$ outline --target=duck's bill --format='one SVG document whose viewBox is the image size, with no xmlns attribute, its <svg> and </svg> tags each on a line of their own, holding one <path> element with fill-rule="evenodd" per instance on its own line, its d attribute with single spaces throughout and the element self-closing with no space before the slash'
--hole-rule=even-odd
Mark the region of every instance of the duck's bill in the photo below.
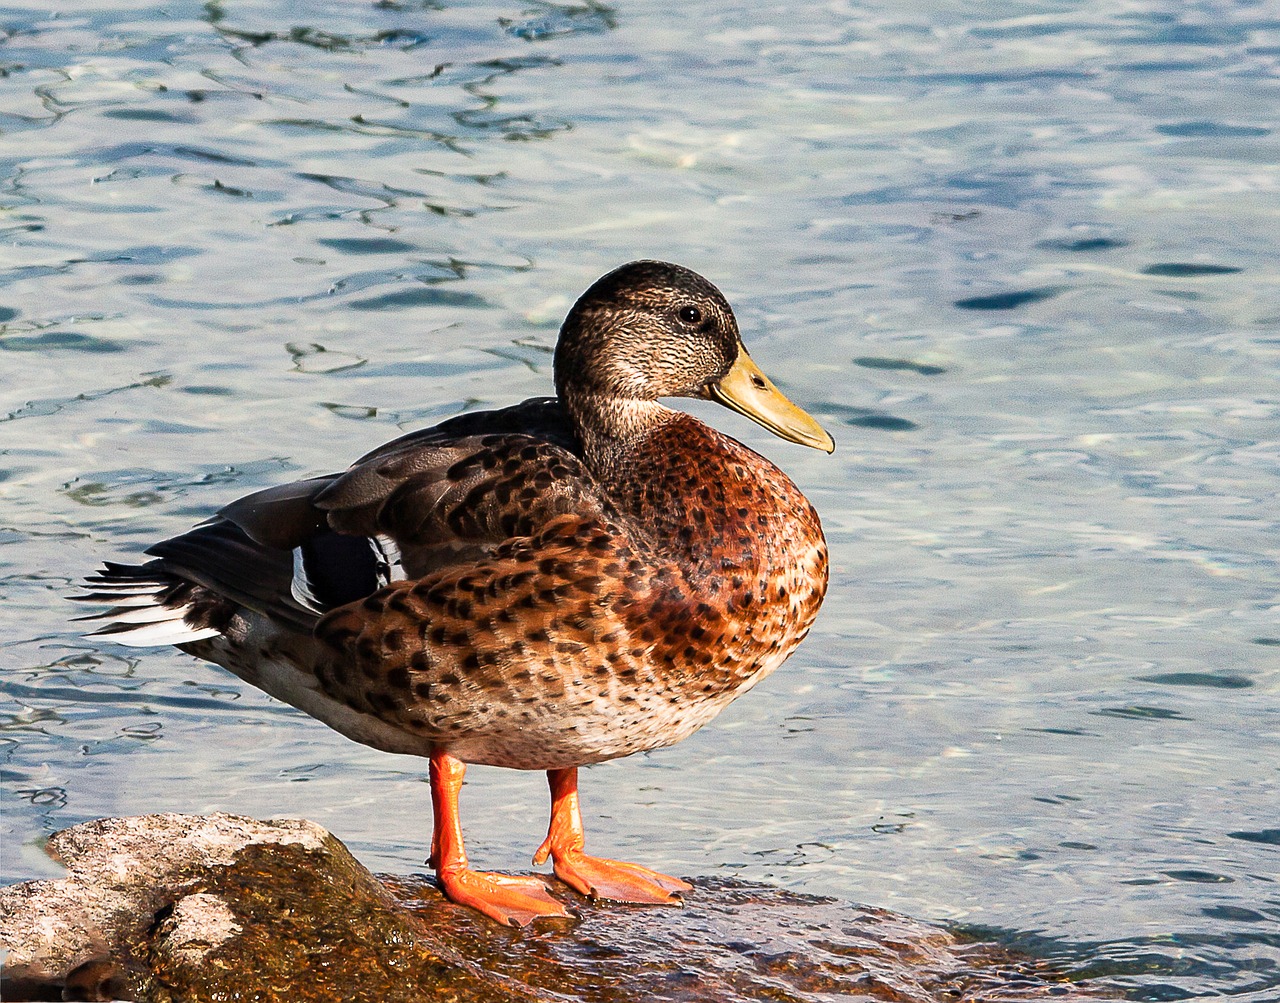
<svg viewBox="0 0 1280 1003">
<path fill-rule="evenodd" d="M 781 438 L 832 453 L 835 447 L 834 440 L 812 417 L 785 397 L 753 362 L 745 350 L 740 349 L 737 359 L 726 376 L 708 388 L 709 397 L 750 418 Z"/>
</svg>

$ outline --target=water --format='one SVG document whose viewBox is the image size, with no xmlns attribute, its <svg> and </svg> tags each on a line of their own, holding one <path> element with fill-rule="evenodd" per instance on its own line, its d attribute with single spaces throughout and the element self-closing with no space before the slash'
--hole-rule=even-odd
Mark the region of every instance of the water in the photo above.
<svg viewBox="0 0 1280 1003">
<path fill-rule="evenodd" d="M 332 829 L 375 869 L 421 871 L 430 825 L 423 764 L 365 750 L 174 650 L 139 653 L 79 638 L 60 597 L 92 566 L 178 532 L 244 491 L 337 467 L 407 427 L 548 391 L 550 350 L 562 312 L 595 276 L 627 259 L 653 255 L 693 266 L 725 289 L 760 365 L 837 434 L 834 458 L 784 443 L 721 409 L 694 408 L 782 463 L 822 510 L 833 552 L 833 589 L 817 629 L 784 669 L 682 747 L 586 771 L 583 788 L 590 846 L 675 873 L 738 876 L 987 929 L 1152 999 L 1280 1000 L 1280 629 L 1277 625 L 1277 425 L 1280 16 L 1264 3 L 1058 3 L 600 4 L 103 2 L 0 10 L 1 389 L 5 879 L 55 873 L 38 849 L 46 833 L 95 816 L 173 810 L 305 815 Z M 475 768 L 463 799 L 470 851 L 484 867 L 522 868 L 546 826 L 540 778 Z"/>
</svg>

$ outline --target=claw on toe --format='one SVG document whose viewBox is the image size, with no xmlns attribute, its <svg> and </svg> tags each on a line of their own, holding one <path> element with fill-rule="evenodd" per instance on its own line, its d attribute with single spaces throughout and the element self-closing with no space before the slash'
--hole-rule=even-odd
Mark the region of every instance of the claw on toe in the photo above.
<svg viewBox="0 0 1280 1003">
<path fill-rule="evenodd" d="M 563 904 L 550 895 L 545 884 L 539 878 L 513 876 L 463 869 L 439 874 L 439 879 L 448 898 L 460 904 L 474 908 L 503 925 L 522 927 L 539 918 L 573 918 L 574 914 Z"/>
<path fill-rule="evenodd" d="M 533 863 L 538 866 L 552 857 L 556 876 L 582 894 L 595 899 L 641 904 L 682 905 L 682 894 L 694 886 L 682 880 L 633 863 L 590 856 L 573 847 L 554 846 L 549 836 L 534 854 Z"/>
<path fill-rule="evenodd" d="M 681 906 L 683 893 L 692 890 L 692 885 L 680 879 L 651 870 L 640 865 L 577 853 L 566 853 L 554 858 L 554 869 L 557 876 L 579 892 L 592 898 L 629 903 Z"/>
</svg>

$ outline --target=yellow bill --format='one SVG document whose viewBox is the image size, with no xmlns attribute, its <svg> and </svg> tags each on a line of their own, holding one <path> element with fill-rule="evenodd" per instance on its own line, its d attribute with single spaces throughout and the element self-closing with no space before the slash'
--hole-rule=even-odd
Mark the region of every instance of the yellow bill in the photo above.
<svg viewBox="0 0 1280 1003">
<path fill-rule="evenodd" d="M 709 387 L 709 396 L 720 403 L 750 418 L 781 438 L 832 453 L 835 447 L 834 440 L 812 417 L 785 397 L 751 359 L 745 350 L 740 348 L 737 360 L 723 379 Z"/>
</svg>

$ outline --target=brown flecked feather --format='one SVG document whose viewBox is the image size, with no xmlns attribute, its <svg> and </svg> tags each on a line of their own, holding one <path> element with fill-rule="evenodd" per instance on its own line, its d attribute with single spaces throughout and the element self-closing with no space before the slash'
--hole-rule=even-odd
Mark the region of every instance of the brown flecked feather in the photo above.
<svg viewBox="0 0 1280 1003">
<path fill-rule="evenodd" d="M 685 737 L 785 659 L 809 630 L 825 590 L 828 564 L 816 513 L 788 478 L 758 455 L 685 414 L 673 419 L 632 457 L 632 476 L 605 491 L 577 464 L 564 461 L 590 514 L 542 514 L 543 492 L 529 499 L 497 478 L 486 498 L 495 525 L 521 527 L 482 557 L 388 585 L 362 601 L 330 612 L 315 632 L 336 654 L 316 676 L 331 698 L 423 737 L 465 761 L 527 769 L 550 769 L 595 762 L 674 743 Z M 476 539 L 475 498 L 467 493 L 462 508 L 435 513 L 461 539 Z M 377 512 L 379 530 L 404 540 L 409 534 L 386 509 Z"/>
<path fill-rule="evenodd" d="M 779 666 L 809 632 L 828 584 L 827 553 L 817 513 L 789 478 L 770 461 L 698 420 L 657 403 L 672 395 L 715 399 L 789 440 L 830 451 L 835 445 L 812 418 L 787 401 L 748 357 L 728 304 L 712 284 L 684 268 L 659 262 L 634 262 L 602 277 L 575 304 L 562 329 L 555 356 L 556 397 L 458 417 L 387 443 L 343 472 L 266 489 L 229 504 L 207 523 L 147 550 L 155 559 L 142 566 L 107 565 L 84 600 L 113 603 L 99 632 L 126 645 L 173 643 L 313 715 L 350 738 L 383 750 L 429 757 L 434 818 L 431 861 L 448 896 L 509 924 L 568 914 L 537 882 L 472 872 L 463 851 L 457 803 L 465 762 L 547 771 L 553 820 L 535 860 L 554 859 L 556 873 L 583 893 L 638 902 L 673 902 L 688 884 L 641 867 L 584 855 L 576 767 L 678 742 Z"/>
</svg>

